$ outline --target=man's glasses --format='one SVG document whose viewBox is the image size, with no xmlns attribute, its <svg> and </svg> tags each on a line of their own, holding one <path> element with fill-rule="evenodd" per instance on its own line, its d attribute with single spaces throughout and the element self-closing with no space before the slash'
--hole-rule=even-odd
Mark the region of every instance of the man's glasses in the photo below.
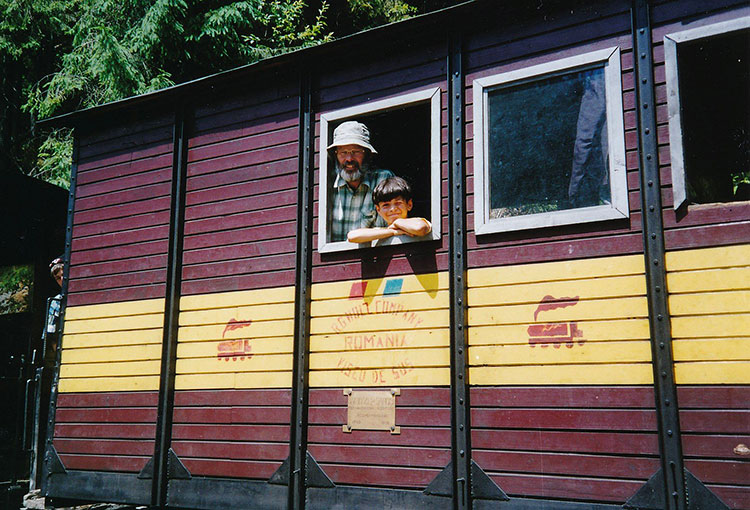
<svg viewBox="0 0 750 510">
<path fill-rule="evenodd" d="M 340 156 L 345 158 L 348 157 L 360 157 L 364 156 L 365 152 L 364 150 L 360 149 L 357 149 L 353 150 L 336 150 L 337 157 L 338 156 Z"/>
</svg>

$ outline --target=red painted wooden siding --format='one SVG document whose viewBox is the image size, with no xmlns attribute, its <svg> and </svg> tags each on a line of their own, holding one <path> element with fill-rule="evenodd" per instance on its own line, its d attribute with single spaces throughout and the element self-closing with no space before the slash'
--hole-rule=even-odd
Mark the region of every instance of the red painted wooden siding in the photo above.
<svg viewBox="0 0 750 510">
<path fill-rule="evenodd" d="M 396 425 L 401 426 L 401 434 L 394 435 L 387 431 L 369 431 L 355 430 L 350 433 L 343 432 L 342 427 L 347 421 L 347 398 L 340 389 L 311 389 L 310 394 L 309 427 L 308 431 L 309 451 L 334 483 L 344 485 L 425 488 L 450 461 L 450 392 L 448 388 L 401 388 L 401 395 L 396 397 Z"/>
<path fill-rule="evenodd" d="M 175 396 L 175 401 L 172 448 L 193 476 L 237 477 L 267 480 L 278 468 L 289 453 L 289 430 L 291 391 L 286 389 L 274 390 L 224 390 L 178 391 Z"/>
<path fill-rule="evenodd" d="M 158 392 L 120 392 L 114 393 L 63 393 L 58 396 L 53 443 L 66 469 L 99 471 L 140 472 L 153 455 Z"/>
<path fill-rule="evenodd" d="M 165 296 L 165 289 L 172 165 L 172 115 L 167 115 L 149 119 L 126 119 L 114 127 L 91 133 L 78 133 L 80 141 L 68 300 L 68 306 L 124 301 Z"/>
<path fill-rule="evenodd" d="M 660 467 L 652 387 L 591 387 L 476 387 L 471 390 L 472 457 L 510 497 L 574 498 L 578 500 L 623 503 Z"/>
<path fill-rule="evenodd" d="M 218 104 L 214 103 L 197 109 L 194 128 L 189 141 L 182 289 L 184 295 L 294 285 L 298 152 L 298 83 L 276 77 L 278 87 L 251 91 Z"/>
</svg>

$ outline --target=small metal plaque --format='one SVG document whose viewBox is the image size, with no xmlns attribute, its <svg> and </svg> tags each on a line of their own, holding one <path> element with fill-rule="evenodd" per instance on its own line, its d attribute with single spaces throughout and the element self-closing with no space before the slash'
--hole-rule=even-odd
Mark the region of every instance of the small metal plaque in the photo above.
<svg viewBox="0 0 750 510">
<path fill-rule="evenodd" d="M 395 425 L 395 397 L 401 394 L 399 389 L 381 390 L 360 390 L 344 389 L 343 393 L 348 397 L 347 424 L 342 427 L 344 432 L 350 433 L 353 429 L 362 430 L 380 430 L 389 431 L 393 434 L 400 434 L 400 427 Z"/>
</svg>

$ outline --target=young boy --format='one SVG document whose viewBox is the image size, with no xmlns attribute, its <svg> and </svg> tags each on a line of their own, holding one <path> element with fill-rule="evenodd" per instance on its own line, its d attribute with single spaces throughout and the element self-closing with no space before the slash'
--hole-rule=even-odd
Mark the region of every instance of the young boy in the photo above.
<svg viewBox="0 0 750 510">
<path fill-rule="evenodd" d="M 373 190 L 373 201 L 376 205 L 376 211 L 388 225 L 387 227 L 361 228 L 350 231 L 347 237 L 348 241 L 354 243 L 363 243 L 399 235 L 406 235 L 414 237 L 428 235 L 431 231 L 431 225 L 425 218 L 411 218 L 407 217 L 413 206 L 411 188 L 405 180 L 399 177 L 390 177 L 377 184 Z"/>
</svg>

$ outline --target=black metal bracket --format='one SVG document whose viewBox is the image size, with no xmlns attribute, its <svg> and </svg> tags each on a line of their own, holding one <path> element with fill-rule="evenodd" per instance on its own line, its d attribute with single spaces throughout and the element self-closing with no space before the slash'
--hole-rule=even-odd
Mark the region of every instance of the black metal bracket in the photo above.
<svg viewBox="0 0 750 510">
<path fill-rule="evenodd" d="M 45 454 L 45 462 L 48 466 L 48 474 L 66 474 L 67 471 L 54 446 L 50 446 L 47 450 Z"/>
<path fill-rule="evenodd" d="M 312 107 L 312 78 L 309 70 L 303 70 L 300 76 L 298 170 L 297 231 L 295 282 L 296 286 L 295 301 L 295 335 L 292 382 L 292 394 L 290 434 L 290 453 L 287 462 L 287 476 L 291 475 L 291 479 L 287 481 L 289 488 L 288 509 L 304 510 L 306 498 L 306 487 L 309 477 L 318 480 L 318 474 L 307 470 L 318 466 L 307 451 L 307 414 L 309 394 L 308 370 L 309 366 L 309 338 L 313 213 L 313 161 L 314 121 Z M 330 479 L 318 468 L 330 484 Z"/>
<path fill-rule="evenodd" d="M 176 106 L 173 133 L 173 154 L 169 244 L 167 268 L 166 295 L 160 376 L 159 395 L 153 470 L 152 505 L 160 508 L 166 506 L 168 482 L 170 477 L 170 469 L 174 469 L 172 459 L 176 457 L 171 447 L 179 319 L 179 304 L 181 291 L 182 254 L 184 225 L 187 163 L 188 137 L 186 130 L 186 106 L 181 103 Z"/>
<path fill-rule="evenodd" d="M 652 34 L 648 0 L 635 0 L 632 9 L 632 25 L 636 82 L 636 107 L 638 123 L 640 183 L 643 220 L 643 232 L 654 385 L 661 464 L 659 471 L 626 503 L 626 508 L 678 510 L 705 508 L 722 508 L 719 506 L 696 506 L 698 500 L 719 501 L 707 488 L 684 468 L 676 384 L 675 380 L 665 261 L 665 252 L 656 124 L 656 99 L 654 89 Z"/>
<path fill-rule="evenodd" d="M 187 469 L 173 450 L 169 447 L 168 454 L 168 479 L 191 479 L 192 476 L 188 469 Z M 151 457 L 145 466 L 138 474 L 137 478 L 142 479 L 150 479 L 154 478 L 154 470 L 155 458 Z"/>
<path fill-rule="evenodd" d="M 464 84 L 462 34 L 458 31 L 450 31 L 448 35 L 447 73 L 448 91 L 448 106 L 449 221 L 450 229 L 449 252 L 450 256 L 451 350 L 451 373 L 452 449 L 451 464 L 454 507 L 458 510 L 470 509 L 472 480 L 470 433 L 469 397 L 466 329 L 466 308 L 465 215 L 465 174 L 464 153 L 465 149 L 464 126 Z"/>
<path fill-rule="evenodd" d="M 676 383 L 675 379 L 665 262 L 665 251 L 656 123 L 656 100 L 654 88 L 652 33 L 648 0 L 634 0 L 632 8 L 632 26 L 636 83 L 636 109 L 638 121 L 639 160 L 644 249 L 654 385 L 661 467 L 627 502 L 625 507 L 635 509 L 696 510 L 703 508 L 727 508 L 720 500 L 684 467 Z"/>
<path fill-rule="evenodd" d="M 510 500 L 506 493 L 492 480 L 476 462 L 471 460 L 471 493 L 472 499 L 480 499 L 506 501 Z M 424 491 L 425 494 L 439 496 L 451 496 L 453 493 L 453 466 L 449 463 L 428 486 Z"/>
<path fill-rule="evenodd" d="M 309 452 L 306 452 L 305 463 L 305 487 L 328 488 L 332 488 L 336 486 L 315 460 Z M 294 477 L 290 477 L 290 459 L 287 458 L 267 482 L 270 484 L 279 485 L 290 485 L 290 478 L 294 480 Z"/>
<path fill-rule="evenodd" d="M 75 205 L 75 200 L 80 143 L 80 137 L 74 134 L 70 184 L 67 211 L 67 221 L 64 253 L 63 282 L 61 292 L 62 296 L 57 334 L 59 339 L 56 353 L 52 384 L 51 385 L 46 438 L 45 439 L 45 451 L 43 467 L 43 474 L 40 488 L 43 495 L 48 495 L 48 479 L 54 473 L 53 469 L 57 469 L 54 458 L 62 465 L 53 444 L 55 419 L 55 415 L 57 404 L 63 337 L 67 300 L 71 253 L 73 221 Z"/>
<path fill-rule="evenodd" d="M 667 507 L 667 498 L 663 490 L 664 484 L 663 473 L 660 469 L 649 479 L 647 483 L 638 490 L 622 507 L 626 510 L 661 510 Z M 685 470 L 685 481 L 687 489 L 687 510 L 729 510 L 728 506 L 722 501 L 699 480 L 687 470 Z"/>
</svg>

